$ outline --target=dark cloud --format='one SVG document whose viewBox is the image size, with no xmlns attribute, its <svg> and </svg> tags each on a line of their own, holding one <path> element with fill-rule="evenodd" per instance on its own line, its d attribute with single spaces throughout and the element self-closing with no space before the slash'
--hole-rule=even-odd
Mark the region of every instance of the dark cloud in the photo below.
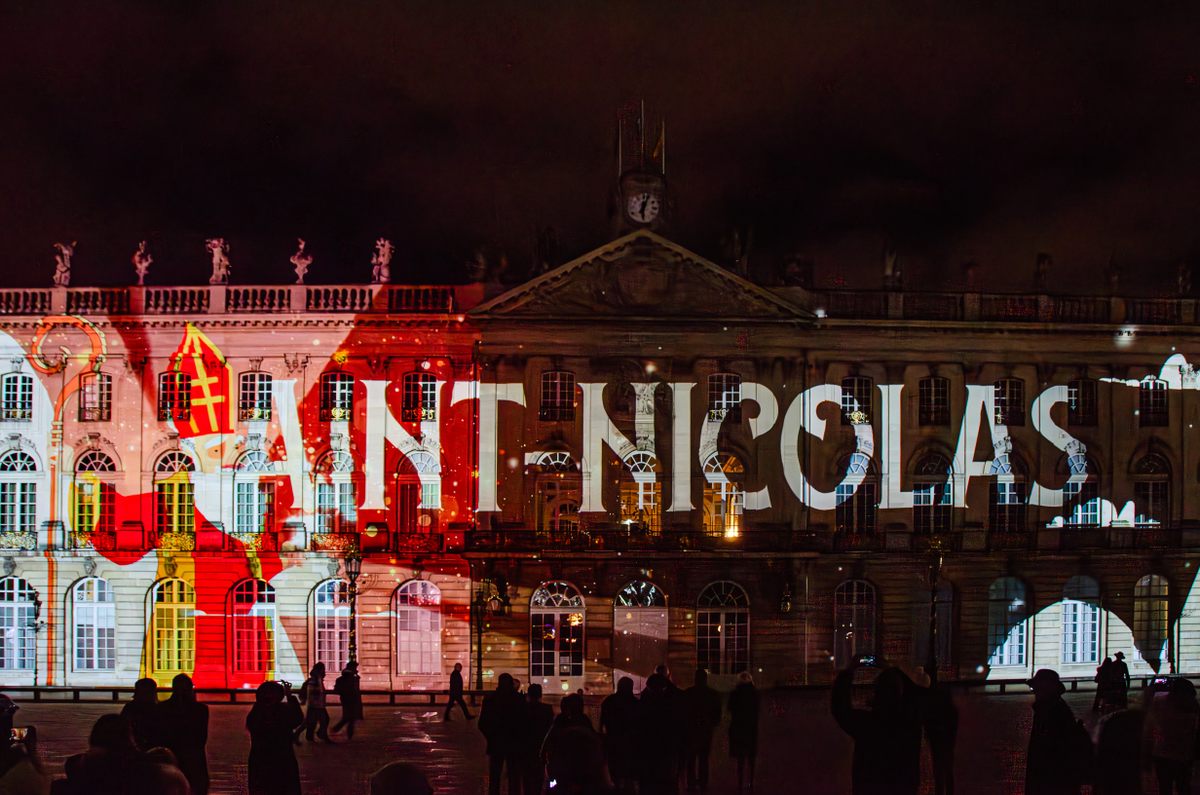
<svg viewBox="0 0 1200 795">
<path fill-rule="evenodd" d="M 8 9 L 1 36 L 0 217 L 7 284 L 48 284 L 55 239 L 78 239 L 77 283 L 125 282 L 135 241 L 152 238 L 155 282 L 198 282 L 208 274 L 202 238 L 222 234 L 232 241 L 236 281 L 286 281 L 295 235 L 310 239 L 316 280 L 366 279 L 371 242 L 381 233 L 396 239 L 406 279 L 444 280 L 479 243 L 506 249 L 518 265 L 528 257 L 537 226 L 554 225 L 568 256 L 607 240 L 614 108 L 635 97 L 668 121 L 668 164 L 677 210 L 671 237 L 715 257 L 723 231 L 732 223 L 754 227 L 758 264 L 795 250 L 815 258 L 821 278 L 876 287 L 876 260 L 886 239 L 900 250 L 908 279 L 932 287 L 957 285 L 962 261 L 977 260 L 990 286 L 1026 287 L 1037 251 L 1053 252 L 1057 276 L 1072 285 L 1114 260 L 1140 285 L 1167 284 L 1178 261 L 1200 255 L 1195 222 L 1200 196 L 1200 62 L 1195 15 L 1187 7 L 1148 18 L 1089 6 L 1078 14 L 1002 3 L 987 11 L 956 4 L 854 4 L 855 13 L 800 4 L 381 4 L 291 3 L 202 5 L 109 2 L 72 8 L 30 3 Z"/>
</svg>

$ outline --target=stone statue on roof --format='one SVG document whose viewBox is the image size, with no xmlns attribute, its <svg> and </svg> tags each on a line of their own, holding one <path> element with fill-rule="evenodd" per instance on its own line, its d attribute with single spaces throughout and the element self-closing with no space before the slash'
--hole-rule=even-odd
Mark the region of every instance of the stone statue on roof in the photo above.
<svg viewBox="0 0 1200 795">
<path fill-rule="evenodd" d="M 56 251 L 55 257 L 56 265 L 53 277 L 53 284 L 57 287 L 68 287 L 71 275 L 71 262 L 77 242 L 73 241 L 70 245 L 59 242 L 52 244 Z"/>
<path fill-rule="evenodd" d="M 381 237 L 376 241 L 374 254 L 371 260 L 373 266 L 372 277 L 372 282 L 376 284 L 386 284 L 390 282 L 390 264 L 394 251 L 394 247 L 391 241 Z"/>
<path fill-rule="evenodd" d="M 144 279 L 153 260 L 147 249 L 147 241 L 143 240 L 139 242 L 138 247 L 132 256 L 131 261 L 134 266 L 137 279 L 137 286 L 144 286 Z"/>
<path fill-rule="evenodd" d="M 306 273 L 313 260 L 312 256 L 306 252 L 306 241 L 302 238 L 297 238 L 298 247 L 297 251 L 293 254 L 290 260 L 294 267 L 296 275 L 296 284 L 303 284 Z"/>
<path fill-rule="evenodd" d="M 228 257 L 229 245 L 224 238 L 215 238 L 206 240 L 206 247 L 212 257 L 212 274 L 210 278 L 210 284 L 214 285 L 221 284 L 228 284 L 231 267 L 230 261 Z"/>
</svg>

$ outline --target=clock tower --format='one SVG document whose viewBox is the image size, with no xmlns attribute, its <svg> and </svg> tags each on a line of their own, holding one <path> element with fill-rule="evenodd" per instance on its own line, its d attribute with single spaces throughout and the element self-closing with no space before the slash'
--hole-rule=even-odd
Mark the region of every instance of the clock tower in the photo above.
<svg viewBox="0 0 1200 795">
<path fill-rule="evenodd" d="M 665 173 L 665 123 L 661 121 L 649 130 L 646 124 L 644 103 L 628 103 L 617 112 L 617 155 L 618 177 L 613 205 L 613 222 L 615 235 L 619 236 L 638 229 L 662 230 L 670 210 Z"/>
</svg>

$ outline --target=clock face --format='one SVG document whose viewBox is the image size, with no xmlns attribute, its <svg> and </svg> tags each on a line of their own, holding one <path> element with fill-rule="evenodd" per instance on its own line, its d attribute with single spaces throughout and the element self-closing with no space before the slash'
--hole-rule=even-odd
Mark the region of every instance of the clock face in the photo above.
<svg viewBox="0 0 1200 795">
<path fill-rule="evenodd" d="M 647 191 L 630 193 L 627 200 L 627 214 L 634 221 L 640 223 L 651 223 L 658 215 L 661 208 L 659 197 L 654 193 Z"/>
</svg>

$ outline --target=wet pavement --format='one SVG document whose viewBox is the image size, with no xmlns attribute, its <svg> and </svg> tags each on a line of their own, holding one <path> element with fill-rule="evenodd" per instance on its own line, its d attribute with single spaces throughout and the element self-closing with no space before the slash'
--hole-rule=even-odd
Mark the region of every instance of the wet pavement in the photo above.
<svg viewBox="0 0 1200 795">
<path fill-rule="evenodd" d="M 302 745 L 297 750 L 306 793 L 317 795 L 353 795 L 366 792 L 369 774 L 390 761 L 410 761 L 426 771 L 438 793 L 486 793 L 484 744 L 474 722 L 465 722 L 459 714 L 449 723 L 442 722 L 440 712 L 429 708 L 369 706 L 353 742 L 337 736 L 335 744 Z M 827 691 L 765 693 L 756 792 L 761 793 L 848 793 L 851 745 L 829 716 Z M 960 700 L 960 730 L 956 762 L 958 791 L 986 795 L 1014 795 L 1022 791 L 1024 754 L 1031 718 L 1029 696 L 970 693 Z M 38 726 L 42 750 L 51 771 L 60 775 L 64 758 L 85 748 L 87 734 L 96 717 L 114 710 L 110 704 L 22 704 L 17 724 Z M 245 793 L 247 738 L 243 727 L 248 705 L 211 705 L 209 756 L 214 793 Z M 734 770 L 728 758 L 724 726 L 714 746 L 712 795 L 734 793 Z M 1068 700 L 1078 716 L 1090 720 L 1091 693 L 1068 694 Z M 933 790 L 926 760 L 926 791 Z M 330 709 L 336 722 L 338 708 Z"/>
</svg>

